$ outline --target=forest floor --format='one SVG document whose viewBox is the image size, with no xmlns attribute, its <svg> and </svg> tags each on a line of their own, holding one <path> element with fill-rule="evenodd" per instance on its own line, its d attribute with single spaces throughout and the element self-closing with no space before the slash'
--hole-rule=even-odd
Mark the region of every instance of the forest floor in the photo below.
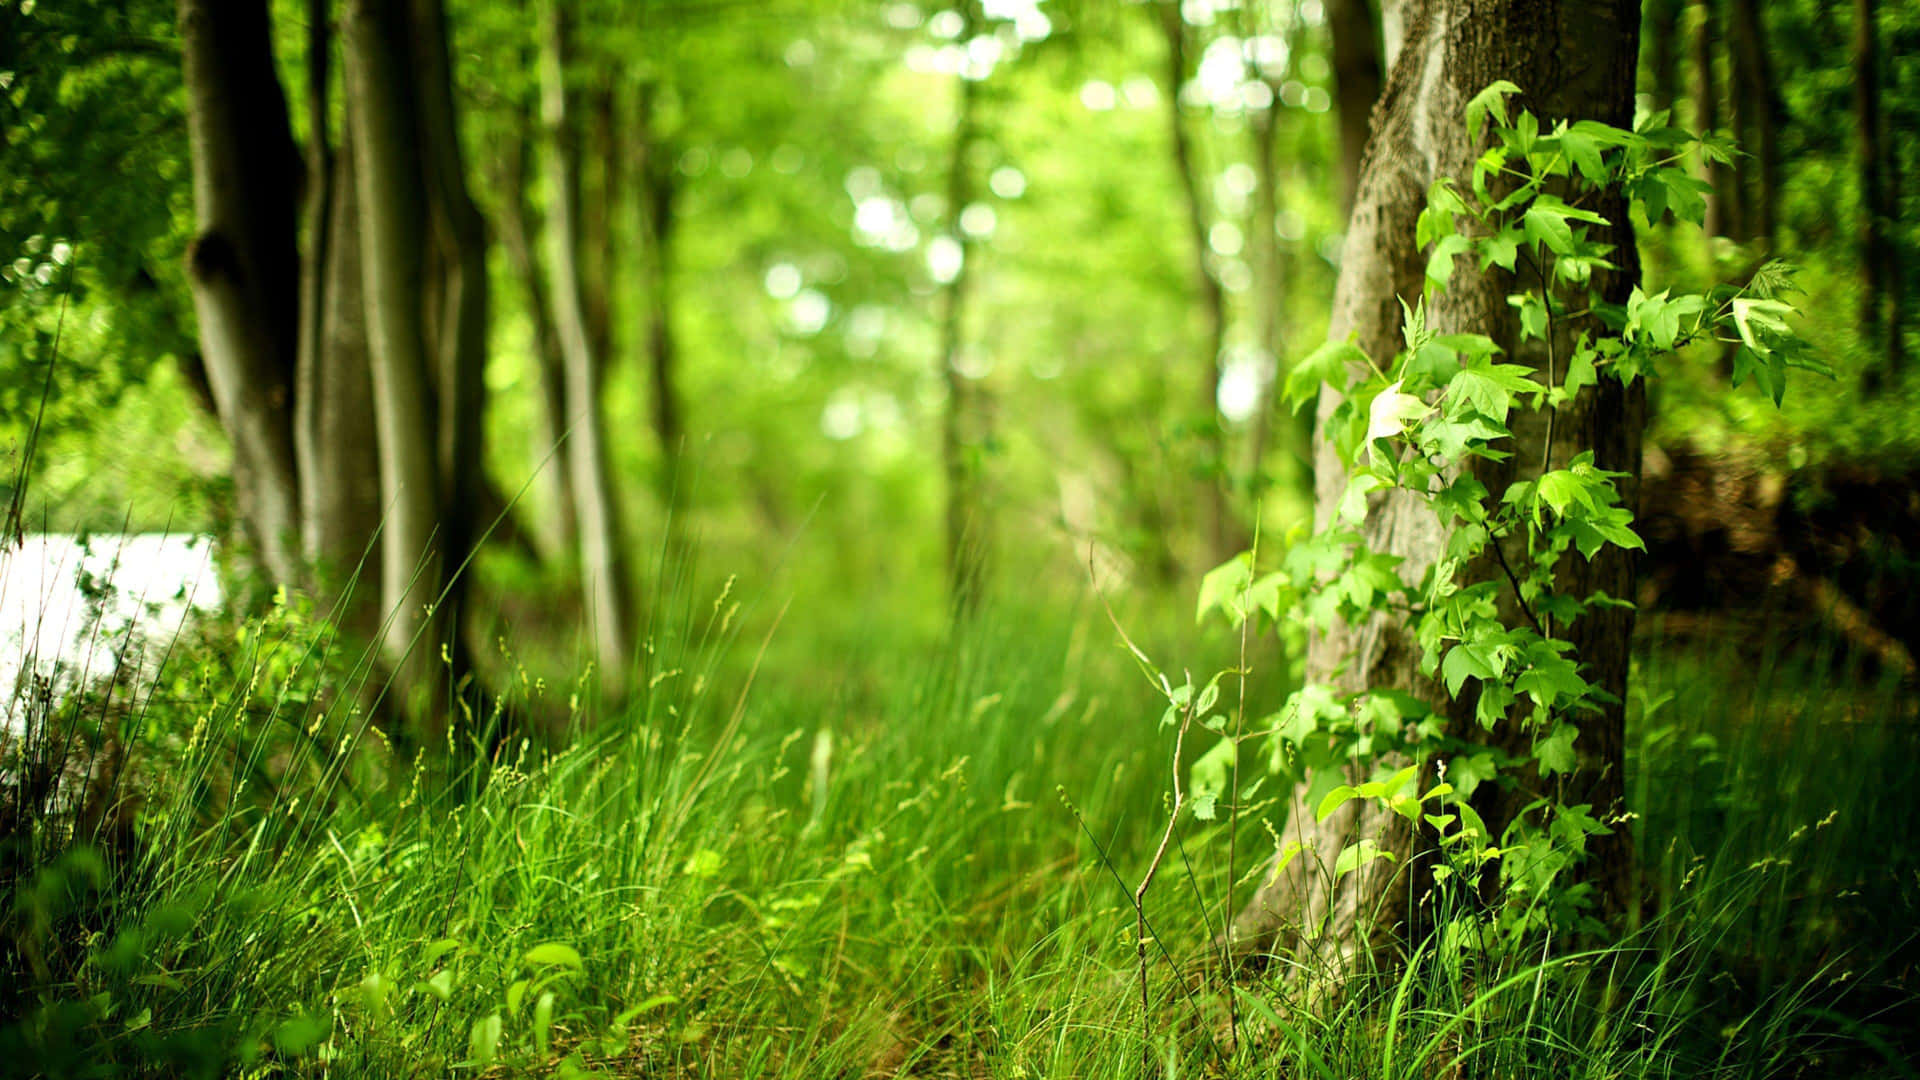
<svg viewBox="0 0 1920 1080">
<path fill-rule="evenodd" d="M 67 712 L 120 724 L 151 748 L 129 771 L 133 821 L 102 848 L 56 849 L 47 825 L 11 820 L 0 1055 L 41 1075 L 955 1077 L 1137 1077 L 1144 1055 L 1176 1076 L 1911 1076 L 1920 1001 L 1913 927 L 1920 912 L 1920 805 L 1908 783 L 1920 731 L 1907 689 L 1837 651 L 1774 648 L 1764 636 L 1712 646 L 1643 634 L 1632 712 L 1630 788 L 1650 898 L 1642 924 L 1605 948 L 1555 957 L 1423 952 L 1410 964 L 1352 980 L 1341 995 L 1301 1001 L 1276 968 L 1226 985 L 1206 942 L 1274 849 L 1270 804 L 1243 812 L 1230 868 L 1227 824 L 1187 821 L 1146 907 L 1153 947 L 1143 1015 L 1130 896 L 1164 824 L 1172 742 L 1157 701 L 1099 609 L 988 611 L 958 644 L 894 632 L 884 621 L 787 623 L 766 642 L 744 638 L 727 603 L 686 603 L 686 629 L 655 638 L 646 693 L 560 750 L 518 740 L 476 768 L 447 776 L 324 718 L 315 704 L 324 659 L 293 612 L 188 642 L 147 698 L 76 697 Z M 1167 668 L 1230 667 L 1232 644 L 1169 633 L 1137 635 Z M 1280 657 L 1259 656 L 1250 693 L 1266 709 L 1285 694 Z M 523 678 L 515 693 L 577 707 L 577 689 Z"/>
</svg>

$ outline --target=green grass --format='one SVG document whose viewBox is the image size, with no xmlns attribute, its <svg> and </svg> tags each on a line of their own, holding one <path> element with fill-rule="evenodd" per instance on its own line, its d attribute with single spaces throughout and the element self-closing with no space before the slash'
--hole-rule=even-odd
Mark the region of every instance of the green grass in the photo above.
<svg viewBox="0 0 1920 1080">
<path fill-rule="evenodd" d="M 1878 686 L 1826 658 L 1712 656 L 1658 644 L 1645 647 L 1632 788 L 1654 903 L 1642 928 L 1602 950 L 1464 973 L 1424 948 L 1399 969 L 1355 977 L 1337 997 L 1291 1001 L 1270 972 L 1227 992 L 1204 969 L 1226 875 L 1224 830 L 1186 827 L 1146 906 L 1156 937 L 1180 970 L 1156 954 L 1145 1048 L 1127 885 L 1138 879 L 1164 820 L 1171 734 L 1097 604 L 995 608 L 958 645 L 861 616 L 789 610 L 761 654 L 770 608 L 735 619 L 691 599 L 647 654 L 651 685 L 641 699 L 557 751 L 517 741 L 475 772 L 416 771 L 353 739 L 354 717 L 324 712 L 327 667 L 297 618 L 261 625 L 245 643 L 186 648 L 150 706 L 83 705 L 149 747 L 138 843 L 117 853 L 67 845 L 51 821 L 14 849 L 0 1006 L 0 1058 L 38 1075 L 440 1076 L 444 1075 L 1133 1077 L 1145 1051 L 1168 1075 L 1282 1077 L 1911 1075 L 1899 1036 L 1912 1012 L 1915 799 L 1904 790 L 1916 759 L 1913 711 L 1897 688 Z M 1180 617 L 1134 613 L 1158 658 L 1226 666 L 1233 642 L 1195 640 Z M 1248 821 L 1239 846 L 1243 873 L 1270 839 Z M 559 709 L 571 687 L 517 690 Z"/>
</svg>

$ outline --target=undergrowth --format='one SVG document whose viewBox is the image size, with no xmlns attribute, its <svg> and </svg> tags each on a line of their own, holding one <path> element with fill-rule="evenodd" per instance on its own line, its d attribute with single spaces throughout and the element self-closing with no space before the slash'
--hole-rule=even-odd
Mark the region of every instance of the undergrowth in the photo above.
<svg viewBox="0 0 1920 1080">
<path fill-rule="evenodd" d="M 501 715 L 545 709 L 573 717 L 570 737 L 510 737 L 489 757 L 467 747 L 406 761 L 387 748 L 352 707 L 351 671 L 316 621 L 284 606 L 242 625 L 209 619 L 170 652 L 150 689 L 80 694 L 42 708 L 35 721 L 93 756 L 127 747 L 108 810 L 88 807 L 95 768 L 83 760 L 37 816 L 8 819 L 0 1060 L 41 1076 L 1138 1076 L 1143 1064 L 1130 894 L 1165 820 L 1171 741 L 1099 608 L 990 608 L 958 642 L 822 631 L 762 617 L 743 635 L 728 595 L 683 603 L 687 617 L 650 643 L 644 693 L 617 714 L 594 716 L 576 687 L 512 677 Z M 1208 968 L 1224 880 L 1224 831 L 1182 825 L 1146 912 L 1152 938 L 1150 1057 L 1169 1074 L 1295 1077 L 1909 1075 L 1913 1008 L 1916 800 L 1902 788 L 1917 746 L 1907 697 L 1821 654 L 1706 655 L 1656 642 L 1641 653 L 1631 786 L 1649 895 L 1645 919 L 1616 943 L 1488 969 L 1464 967 L 1428 944 L 1313 1001 L 1282 994 L 1284 971 L 1245 975 L 1230 989 Z M 1252 825 L 1240 836 L 1241 866 L 1271 838 Z M 19 777 L 24 740 L 9 739 L 7 776 Z"/>
</svg>

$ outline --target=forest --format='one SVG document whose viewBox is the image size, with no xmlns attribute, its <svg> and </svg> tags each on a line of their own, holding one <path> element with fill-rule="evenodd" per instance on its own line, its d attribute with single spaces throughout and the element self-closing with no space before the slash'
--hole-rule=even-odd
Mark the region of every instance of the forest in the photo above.
<svg viewBox="0 0 1920 1080">
<path fill-rule="evenodd" d="M 1777 1078 L 1920 1077 L 1920 329 L 1920 6 L 1859 0 L 0 0 L 0 1073 L 25 1077 Z"/>
</svg>

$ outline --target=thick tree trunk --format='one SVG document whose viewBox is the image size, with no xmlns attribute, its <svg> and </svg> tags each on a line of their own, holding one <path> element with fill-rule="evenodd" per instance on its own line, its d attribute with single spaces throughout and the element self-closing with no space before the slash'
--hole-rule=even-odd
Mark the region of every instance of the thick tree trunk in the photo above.
<svg viewBox="0 0 1920 1080">
<path fill-rule="evenodd" d="M 405 12 L 380 0 L 348 0 L 344 23 L 345 63 L 354 154 L 366 310 L 384 514 L 381 549 L 381 595 L 386 621 L 382 634 L 383 652 L 396 673 L 405 716 L 418 727 L 431 727 L 444 714 L 435 679 L 443 621 L 436 608 L 443 581 L 440 473 L 436 433 L 438 416 L 425 306 L 428 201 L 409 27 Z"/>
<path fill-rule="evenodd" d="M 1546 118 L 1591 118 L 1623 126 L 1631 121 L 1638 17 L 1635 0 L 1590 4 L 1561 0 L 1423 0 L 1408 11 L 1407 36 L 1380 107 L 1346 239 L 1329 337 L 1348 339 L 1384 362 L 1399 349 L 1403 309 L 1419 299 L 1425 259 L 1414 245 L 1415 223 L 1431 183 L 1443 175 L 1465 180 L 1481 147 L 1468 140 L 1462 117 L 1466 100 L 1496 78 L 1511 79 L 1527 92 L 1524 104 Z M 1228 933 L 1237 952 L 1275 950 L 1329 971 L 1349 970 L 1364 955 L 1377 953 L 1415 913 L 1408 904 L 1429 882 L 1406 877 L 1414 840 L 1402 818 L 1355 799 L 1320 823 L 1307 803 L 1308 776 L 1292 798 L 1284 836 L 1306 850 L 1254 897 Z M 1313 636 L 1306 678 L 1347 690 L 1396 689 L 1416 694 L 1455 717 L 1454 731 L 1472 733 L 1471 703 L 1447 702 L 1441 687 L 1418 673 L 1418 649 L 1402 621 L 1382 617 Z M 1638 474 L 1642 398 L 1611 383 L 1583 395 L 1557 415 L 1551 460 L 1564 465 L 1579 448 L 1595 448 L 1601 466 Z M 1429 306 L 1428 326 L 1439 333 L 1470 330 L 1491 335 L 1516 362 L 1532 363 L 1544 381 L 1557 379 L 1539 342 L 1522 346 L 1506 295 L 1518 286 L 1498 270 L 1482 275 L 1462 273 Z M 1424 502 L 1396 491 L 1377 501 L 1361 532 L 1368 547 L 1404 557 L 1401 575 L 1416 581 L 1441 553 L 1446 536 Z M 1557 793 L 1563 803 L 1591 802 L 1601 817 L 1616 806 L 1621 788 L 1623 714 L 1619 706 L 1580 723 L 1580 776 Z M 1598 686 L 1623 700 L 1631 615 L 1611 612 L 1566 629 Z M 1545 417 L 1516 418 L 1515 459 L 1505 469 L 1475 469 L 1496 503 L 1507 484 L 1539 472 L 1547 449 Z M 1597 842 L 1587 872 L 1597 878 L 1609 909 L 1625 905 L 1634 868 L 1623 828 Z M 1571 595 L 1602 587 L 1612 595 L 1631 595 L 1631 562 L 1612 550 L 1590 565 L 1576 561 L 1561 568 Z M 1316 518 L 1324 526 L 1345 486 L 1344 470 L 1324 437 L 1316 436 Z M 1400 856 L 1375 862 L 1333 883 L 1330 863 L 1338 849 L 1366 837 Z M 1617 226 L 1621 271 L 1597 285 L 1619 301 L 1635 272 L 1623 206 L 1599 207 Z M 1556 356 L 1587 323 L 1564 314 L 1555 325 Z M 1514 810 L 1511 800 L 1493 799 L 1486 808 L 1495 835 Z M 1323 428 L 1339 397 L 1323 388 L 1318 413 Z"/>
<path fill-rule="evenodd" d="M 312 237 L 307 261 L 321 263 L 311 271 L 318 280 L 311 326 L 303 327 L 303 342 L 310 343 L 300 361 L 294 437 L 304 483 L 302 489 L 305 555 L 311 564 L 317 596 L 341 624 L 371 637 L 379 620 L 378 547 L 382 512 L 377 431 L 369 362 L 352 135 L 348 131 L 333 157 L 325 231 Z"/>
<path fill-rule="evenodd" d="M 197 231 L 187 259 L 208 386 L 233 447 L 239 511 L 263 572 L 276 583 L 297 584 L 303 580 L 299 483 L 291 432 L 301 299 L 296 208 L 302 165 L 288 126 L 286 101 L 273 61 L 265 0 L 181 0 L 178 11 L 185 71 Z"/>
<path fill-rule="evenodd" d="M 579 148 L 571 115 L 575 96 L 565 83 L 569 46 L 566 16 L 557 2 L 549 6 L 540 71 L 544 119 L 550 133 L 549 184 L 553 210 L 548 216 L 555 322 L 564 355 L 569 429 L 566 445 L 576 490 L 584 598 L 590 610 L 595 652 L 604 689 L 616 694 L 621 690 L 632 655 L 631 621 L 619 520 L 608 470 L 600 386 L 601 367 L 594 353 L 580 274 Z"/>
<path fill-rule="evenodd" d="M 303 251 L 300 340 L 293 414 L 293 441 L 301 482 L 302 550 L 316 597 L 335 622 L 369 638 L 378 630 L 378 583 L 356 581 L 363 566 L 377 566 L 377 538 L 381 514 L 377 448 L 366 335 L 351 136 L 343 132 L 337 152 L 329 147 L 331 79 L 331 4 L 326 0 L 309 0 L 306 105 L 308 119 L 306 241 Z"/>
<path fill-rule="evenodd" d="M 1218 405 L 1221 374 L 1220 361 L 1225 342 L 1227 319 L 1225 293 L 1210 257 L 1208 210 L 1192 142 L 1183 119 L 1180 93 L 1189 76 L 1188 33 L 1178 0 L 1160 0 L 1155 6 L 1166 45 L 1166 99 L 1172 164 L 1181 187 L 1203 329 L 1202 334 L 1201 398 L 1197 412 L 1205 455 L 1200 501 L 1207 546 L 1205 561 L 1209 567 L 1237 549 L 1228 501 L 1226 435 Z"/>
<path fill-rule="evenodd" d="M 442 493 L 440 550 L 448 572 L 441 603 L 450 613 L 449 631 L 457 637 L 458 613 L 467 575 L 463 570 L 485 522 L 478 520 L 484 476 L 483 420 L 490 320 L 485 224 L 468 190 L 452 88 L 446 19 L 442 0 L 412 0 L 411 41 L 433 260 L 434 280 L 428 295 L 439 299 L 437 308 L 428 312 L 438 414 L 438 489 Z"/>
<path fill-rule="evenodd" d="M 1881 107 L 1877 0 L 1854 0 L 1853 70 L 1855 123 L 1859 134 L 1860 241 L 1863 288 L 1861 319 L 1867 338 L 1884 348 L 1885 376 L 1897 376 L 1903 365 L 1900 286 L 1897 251 L 1889 234 L 1896 220 L 1895 191 L 1889 175 L 1892 158 Z M 1875 374 L 1870 379 L 1877 384 L 1881 375 Z"/>
<path fill-rule="evenodd" d="M 1357 188 L 1361 160 L 1369 132 L 1373 109 L 1380 96 L 1383 76 L 1381 32 L 1370 0 L 1331 0 L 1326 11 L 1331 47 L 1341 144 L 1344 209 L 1351 210 Z"/>
</svg>

